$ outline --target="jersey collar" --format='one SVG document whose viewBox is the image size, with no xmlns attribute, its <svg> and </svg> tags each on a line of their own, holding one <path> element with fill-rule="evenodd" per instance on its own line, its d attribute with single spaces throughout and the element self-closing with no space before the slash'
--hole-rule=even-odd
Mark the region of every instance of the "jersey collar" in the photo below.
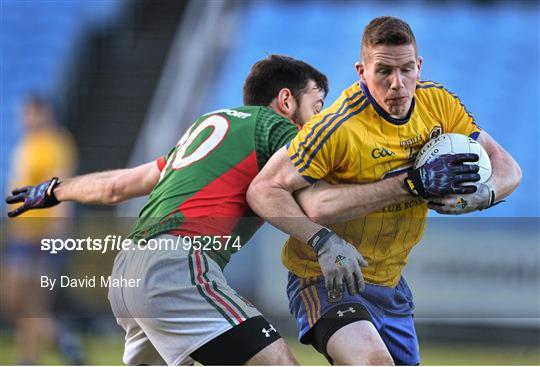
<svg viewBox="0 0 540 367">
<path fill-rule="evenodd" d="M 410 108 L 407 114 L 404 118 L 398 119 L 394 118 L 387 113 L 375 100 L 370 93 L 368 87 L 364 83 L 360 81 L 359 83 L 361 88 L 363 92 L 378 114 L 387 121 L 393 124 L 398 125 L 402 125 L 408 122 L 411 116 L 414 109 L 415 103 L 415 98 L 413 97 Z"/>
</svg>

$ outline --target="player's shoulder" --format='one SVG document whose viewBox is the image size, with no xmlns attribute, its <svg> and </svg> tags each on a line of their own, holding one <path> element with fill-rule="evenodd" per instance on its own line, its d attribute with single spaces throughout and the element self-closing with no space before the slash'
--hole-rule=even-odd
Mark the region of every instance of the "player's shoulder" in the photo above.
<svg viewBox="0 0 540 367">
<path fill-rule="evenodd" d="M 454 93 L 445 88 L 442 84 L 429 80 L 423 80 L 417 82 L 415 97 L 417 103 L 424 105 L 426 109 L 444 111 L 454 108 L 459 105 L 460 106 L 465 107 L 458 96 Z"/>
<path fill-rule="evenodd" d="M 358 82 L 355 82 L 347 88 L 343 90 L 339 97 L 327 108 L 322 111 L 318 116 L 332 115 L 341 114 L 348 112 L 356 107 L 363 102 L 366 98 L 364 93 Z"/>
<path fill-rule="evenodd" d="M 421 80 L 417 82 L 415 95 L 416 99 L 428 101 L 435 101 L 442 98 L 444 99 L 449 97 L 456 98 L 458 97 L 447 89 L 440 83 L 430 80 Z"/>
<path fill-rule="evenodd" d="M 365 94 L 358 82 L 356 82 L 344 90 L 343 91 L 340 96 L 328 107 L 319 113 L 313 116 L 311 120 L 306 124 L 305 129 L 312 129 L 336 132 L 345 129 L 348 124 L 346 122 L 357 116 L 361 115 L 365 108 L 369 103 L 366 98 Z"/>
</svg>

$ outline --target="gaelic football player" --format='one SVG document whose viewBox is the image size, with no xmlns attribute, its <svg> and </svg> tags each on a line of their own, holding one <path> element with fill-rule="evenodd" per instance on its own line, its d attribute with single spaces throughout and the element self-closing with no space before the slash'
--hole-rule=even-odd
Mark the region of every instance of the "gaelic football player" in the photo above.
<svg viewBox="0 0 540 367">
<path fill-rule="evenodd" d="M 426 222 L 428 206 L 442 213 L 457 213 L 455 194 L 468 194 L 469 211 L 485 209 L 509 195 L 519 185 L 521 174 L 518 164 L 486 132 L 482 131 L 457 97 L 438 83 L 420 80 L 422 58 L 418 56 L 415 38 L 408 24 L 394 17 L 378 17 L 368 24 L 362 37 L 361 60 L 355 67 L 361 80 L 353 84 L 327 109 L 313 117 L 287 147 L 278 151 L 252 183 L 248 192 L 248 200 L 254 212 L 291 235 L 282 252 L 283 262 L 290 272 L 287 290 L 290 309 L 296 319 L 301 342 L 312 345 L 330 361 L 339 365 L 399 364 L 414 365 L 420 362 L 417 339 L 413 322 L 413 296 L 401 274 L 411 250 L 421 239 Z M 478 161 L 478 156 L 469 154 L 444 155 L 415 170 L 411 169 L 417 153 L 429 139 L 440 133 L 461 133 L 476 139 L 487 151 L 493 166 L 492 178 L 486 183 L 472 183 L 479 180 L 478 165 L 462 163 Z M 320 265 L 313 249 L 334 241 L 337 235 L 355 246 L 354 252 L 344 248 L 335 258 L 341 272 L 332 276 L 333 282 Z M 352 276 L 346 267 L 363 265 L 361 273 L 354 271 Z M 345 219 L 345 223 L 323 227 L 313 222 L 336 223 Z M 294 200 L 293 193 L 308 187 L 296 195 L 303 209 Z"/>
<path fill-rule="evenodd" d="M 109 288 L 109 300 L 118 322 L 126 331 L 124 362 L 129 365 L 190 364 L 195 360 L 203 364 L 234 365 L 248 364 L 291 365 L 297 363 L 274 327 L 267 322 L 257 309 L 229 286 L 222 272 L 229 259 L 262 223 L 249 209 L 245 196 L 250 182 L 273 154 L 297 134 L 298 128 L 314 114 L 321 111 L 328 86 L 326 77 L 310 65 L 286 56 L 272 55 L 254 65 L 244 84 L 244 107 L 220 110 L 203 115 L 195 122 L 166 156 L 135 168 L 97 173 L 61 180 L 55 178 L 36 186 L 13 190 L 13 196 L 7 198 L 8 203 L 24 202 L 8 216 L 16 216 L 30 209 L 49 207 L 64 201 L 76 201 L 82 203 L 114 204 L 134 197 L 151 194 L 131 235 L 134 242 L 183 238 L 188 239 L 203 236 L 211 237 L 210 247 L 201 239 L 203 247 L 183 240 L 179 248 L 150 251 L 136 247 L 118 253 L 112 273 L 113 278 L 143 279 L 142 287 Z"/>
</svg>

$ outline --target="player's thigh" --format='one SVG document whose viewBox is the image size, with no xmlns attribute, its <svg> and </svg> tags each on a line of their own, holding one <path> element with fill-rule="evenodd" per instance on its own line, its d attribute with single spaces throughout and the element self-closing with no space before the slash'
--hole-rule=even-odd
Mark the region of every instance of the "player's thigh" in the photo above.
<svg viewBox="0 0 540 367">
<path fill-rule="evenodd" d="M 123 361 L 126 365 L 165 365 L 167 364 L 155 348 L 136 320 L 132 318 L 119 318 L 116 322 L 126 331 Z"/>
<path fill-rule="evenodd" d="M 192 353 L 190 357 L 204 365 L 292 365 L 297 363 L 285 343 L 275 328 L 261 316 L 257 316 L 249 319 L 216 337 L 205 344 Z"/>
<path fill-rule="evenodd" d="M 365 320 L 360 320 L 348 324 L 335 331 L 329 338 L 326 346 L 326 350 L 335 365 L 394 365 L 393 360 L 378 332 L 372 322 Z"/>
</svg>

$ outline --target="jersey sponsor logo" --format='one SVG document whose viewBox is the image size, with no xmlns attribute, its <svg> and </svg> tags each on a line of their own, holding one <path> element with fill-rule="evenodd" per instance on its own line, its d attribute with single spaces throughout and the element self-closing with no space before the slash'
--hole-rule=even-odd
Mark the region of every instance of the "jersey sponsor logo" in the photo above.
<svg viewBox="0 0 540 367">
<path fill-rule="evenodd" d="M 411 199 L 411 200 L 396 204 L 393 204 L 386 207 L 379 211 L 377 212 L 387 213 L 398 212 L 404 210 L 410 209 L 420 205 L 423 204 L 423 200 L 421 198 L 417 198 L 415 199 Z M 412 182 L 406 181 L 413 190 L 414 184 L 413 186 Z"/>
<path fill-rule="evenodd" d="M 422 136 L 418 135 L 417 136 L 400 141 L 400 147 L 405 148 L 416 145 L 423 142 Z"/>
<path fill-rule="evenodd" d="M 395 153 L 391 151 L 384 147 L 380 148 L 374 148 L 371 153 L 372 158 L 376 159 L 383 158 L 395 155 Z"/>
<path fill-rule="evenodd" d="M 408 155 L 407 159 L 411 160 L 415 159 L 418 152 L 421 148 L 423 144 L 423 140 L 422 136 L 418 135 L 417 136 L 400 141 L 400 147 L 407 152 L 408 150 Z M 417 149 L 414 148 L 416 147 Z"/>
<path fill-rule="evenodd" d="M 209 115 L 222 113 L 227 115 L 233 117 L 244 119 L 251 116 L 251 114 L 250 113 L 242 112 L 236 110 L 226 109 L 222 109 L 220 110 L 214 111 L 207 114 L 205 115 Z"/>
<path fill-rule="evenodd" d="M 403 210 L 400 203 L 397 204 L 393 204 L 386 207 L 382 209 L 382 212 L 395 212 Z"/>
<path fill-rule="evenodd" d="M 273 326 L 272 324 L 269 324 L 269 329 L 263 328 L 262 328 L 261 332 L 266 336 L 264 337 L 269 338 L 271 332 L 277 332 L 277 331 Z"/>
</svg>

